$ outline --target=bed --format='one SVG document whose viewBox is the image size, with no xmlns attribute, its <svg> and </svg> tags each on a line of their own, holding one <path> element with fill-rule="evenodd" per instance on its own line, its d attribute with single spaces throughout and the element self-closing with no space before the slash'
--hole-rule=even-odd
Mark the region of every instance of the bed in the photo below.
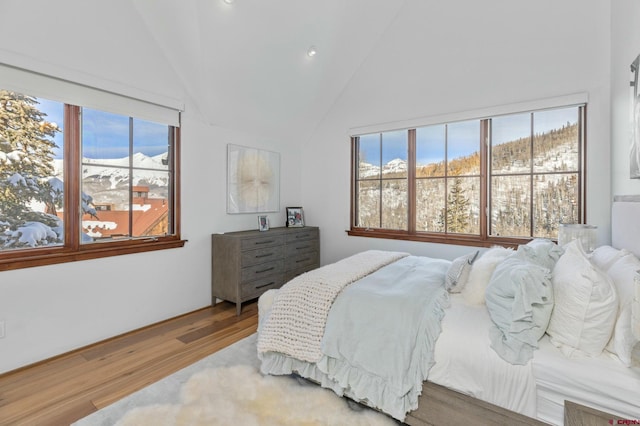
<svg viewBox="0 0 640 426">
<path fill-rule="evenodd" d="M 264 293 L 259 302 L 258 350 L 263 374 L 298 374 L 338 393 L 373 407 L 408 425 L 449 424 L 606 424 L 608 420 L 640 421 L 640 371 L 628 354 L 631 349 L 621 317 L 630 306 L 630 278 L 640 266 L 640 232 L 629 234 L 640 212 L 640 198 L 621 197 L 614 202 L 612 246 L 603 246 L 590 255 L 583 252 L 576 240 L 561 249 L 540 239 L 514 250 L 494 248 L 479 255 L 474 251 L 453 261 L 413 256 L 407 253 L 367 251 L 300 276 L 282 288 Z M 599 299 L 580 301 L 587 290 L 599 294 Z M 571 325 L 577 313 L 592 319 Z M 576 283 L 605 286 L 606 290 L 583 287 Z M 590 311 L 575 311 L 582 304 Z M 624 279 L 623 290 L 616 286 Z"/>
</svg>

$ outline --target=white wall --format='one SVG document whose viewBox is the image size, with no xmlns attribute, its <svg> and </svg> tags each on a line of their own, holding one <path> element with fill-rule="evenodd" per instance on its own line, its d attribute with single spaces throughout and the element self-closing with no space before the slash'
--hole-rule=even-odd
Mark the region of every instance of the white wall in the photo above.
<svg viewBox="0 0 640 426">
<path fill-rule="evenodd" d="M 305 213 L 308 222 L 321 227 L 322 261 L 326 263 L 364 249 L 382 247 L 451 258 L 470 249 L 465 247 L 384 240 L 347 236 L 345 232 L 349 227 L 350 141 L 347 133 L 350 128 L 467 111 L 582 92 L 588 93 L 588 221 L 599 226 L 599 240 L 608 241 L 610 188 L 609 169 L 609 75 L 610 39 L 609 2 L 597 0 L 582 0 L 515 2 L 505 0 L 428 2 L 417 0 L 408 0 L 378 45 L 361 66 L 304 149 L 302 175 Z"/>
<path fill-rule="evenodd" d="M 631 100 L 630 94 L 633 89 L 628 85 L 631 78 L 630 65 L 640 53 L 640 27 L 638 23 L 640 16 L 640 3 L 633 0 L 616 0 L 611 2 L 612 6 L 611 21 L 612 32 L 611 79 L 611 117 L 612 165 L 611 169 L 612 179 L 612 195 L 619 195 L 640 194 L 640 179 L 629 179 L 629 155 L 631 130 L 630 123 Z"/>
<path fill-rule="evenodd" d="M 94 342 L 207 306 L 211 303 L 210 278 L 210 233 L 257 228 L 257 215 L 226 215 L 226 143 L 260 147 L 281 153 L 281 174 L 295 179 L 282 179 L 281 204 L 299 204 L 299 155 L 289 147 L 267 141 L 260 137 L 208 126 L 186 112 L 183 117 L 182 170 L 182 236 L 189 242 L 182 248 L 4 272 L 0 272 L 0 320 L 6 321 L 6 337 L 0 340 L 0 373 L 20 367 Z M 268 214 L 273 227 L 284 223 L 284 212 Z"/>
<path fill-rule="evenodd" d="M 141 327 L 207 306 L 211 303 L 210 278 L 210 233 L 257 228 L 257 215 L 226 215 L 226 147 L 228 143 L 257 147 L 281 153 L 281 205 L 300 205 L 300 148 L 298 143 L 213 126 L 204 120 L 184 91 L 165 58 L 145 31 L 127 1 L 106 2 L 99 5 L 81 0 L 65 0 L 66 11 L 61 2 L 38 1 L 34 2 L 11 1 L 0 4 L 0 15 L 30 17 L 30 30 L 20 28 L 22 20 L 12 20 L 0 26 L 0 62 L 19 57 L 21 61 L 67 75 L 72 79 L 79 76 L 99 86 L 130 87 L 137 93 L 147 93 L 184 100 L 186 104 L 182 119 L 182 237 L 188 241 L 183 248 L 11 271 L 0 272 L 0 319 L 6 322 L 6 337 L 0 340 L 0 373 L 26 365 Z M 284 224 L 284 211 L 268 215 L 273 226 Z"/>
<path fill-rule="evenodd" d="M 0 272 L 0 320 L 6 321 L 6 337 L 0 340 L 0 373 L 210 304 L 210 234 L 256 227 L 256 215 L 226 215 L 226 144 L 233 143 L 281 152 L 281 206 L 303 205 L 307 224 L 321 226 L 322 264 L 367 248 L 382 248 L 450 258 L 469 249 L 463 247 L 351 237 L 344 234 L 349 225 L 349 128 L 470 110 L 581 92 L 589 93 L 588 150 L 589 170 L 589 221 L 600 226 L 602 241 L 608 238 L 610 186 L 609 158 L 610 154 L 610 2 L 598 0 L 515 2 L 508 0 L 426 2 L 422 0 L 406 0 L 397 17 L 339 97 L 308 142 L 217 127 L 201 117 L 161 49 L 156 46 L 130 1 L 88 2 L 82 0 L 34 1 L 7 0 L 0 3 L 0 16 L 28 17 L 30 29 L 21 28 L 23 20 L 6 19 L 0 27 L 0 63 L 5 52 L 16 52 L 37 63 L 93 80 L 130 86 L 138 93 L 146 92 L 184 100 L 182 161 L 182 235 L 188 241 L 184 248 L 13 271 Z M 636 11 L 632 0 L 623 0 L 613 16 L 632 32 L 633 23 L 624 14 Z M 635 46 L 619 60 L 621 69 L 635 57 Z M 272 225 L 283 222 L 283 212 L 270 215 Z M 628 34 L 613 31 L 618 41 Z"/>
</svg>

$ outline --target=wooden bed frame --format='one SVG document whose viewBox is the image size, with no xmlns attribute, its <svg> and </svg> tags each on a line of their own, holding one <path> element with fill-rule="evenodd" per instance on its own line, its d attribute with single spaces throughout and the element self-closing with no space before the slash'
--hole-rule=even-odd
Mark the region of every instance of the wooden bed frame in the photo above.
<svg viewBox="0 0 640 426">
<path fill-rule="evenodd" d="M 427 381 L 423 386 L 423 390 L 418 403 L 418 409 L 408 413 L 405 419 L 405 424 L 412 426 L 430 426 L 466 424 L 480 426 L 508 425 L 512 426 L 544 426 L 548 424 L 523 415 Z M 616 424 L 620 417 L 569 401 L 564 401 L 564 426 L 601 426 L 610 424 L 611 419 Z"/>
<path fill-rule="evenodd" d="M 516 425 L 541 426 L 546 424 L 537 420 L 461 393 L 427 381 L 423 385 L 422 394 L 418 401 L 418 409 L 408 413 L 405 419 L 405 423 L 411 426 L 444 425 L 462 425 L 466 424 L 483 426 L 504 425 Z"/>
</svg>

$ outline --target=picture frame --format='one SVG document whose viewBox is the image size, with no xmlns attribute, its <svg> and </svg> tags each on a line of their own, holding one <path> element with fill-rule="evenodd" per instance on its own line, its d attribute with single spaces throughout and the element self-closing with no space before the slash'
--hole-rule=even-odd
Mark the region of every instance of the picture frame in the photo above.
<svg viewBox="0 0 640 426">
<path fill-rule="evenodd" d="M 276 152 L 230 144 L 227 144 L 227 213 L 232 214 L 276 212 L 280 210 L 279 192 L 280 176 L 280 154 Z"/>
<path fill-rule="evenodd" d="M 258 218 L 258 227 L 259 231 L 268 231 L 269 229 L 269 221 L 267 216 L 265 215 L 259 215 Z"/>
<path fill-rule="evenodd" d="M 302 207 L 286 207 L 286 227 L 304 227 L 304 215 Z"/>
</svg>

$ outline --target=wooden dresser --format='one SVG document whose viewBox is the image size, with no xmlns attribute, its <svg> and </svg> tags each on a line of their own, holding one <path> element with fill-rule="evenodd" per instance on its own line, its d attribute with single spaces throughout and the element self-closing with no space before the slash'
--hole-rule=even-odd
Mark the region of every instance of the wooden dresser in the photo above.
<svg viewBox="0 0 640 426">
<path fill-rule="evenodd" d="M 280 287 L 286 282 L 298 275 L 320 266 L 319 228 L 306 226 L 299 228 L 276 227 L 264 232 L 256 230 L 225 233 L 212 235 L 212 304 L 216 303 L 216 298 L 236 303 L 236 312 L 240 315 L 242 302 L 257 298 L 267 290 Z"/>
</svg>

